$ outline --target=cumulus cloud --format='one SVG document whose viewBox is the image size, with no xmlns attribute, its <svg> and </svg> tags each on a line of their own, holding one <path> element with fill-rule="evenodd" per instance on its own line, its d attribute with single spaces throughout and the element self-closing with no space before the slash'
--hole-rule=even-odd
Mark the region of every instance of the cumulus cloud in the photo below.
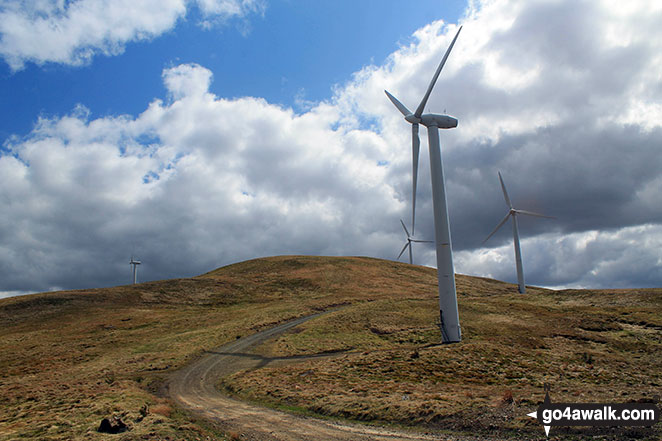
<svg viewBox="0 0 662 441">
<path fill-rule="evenodd" d="M 2 197 L 3 237 L 0 261 L 3 267 L 3 289 L 47 289 L 53 286 L 76 287 L 118 283 L 118 274 L 128 273 L 128 255 L 133 251 L 145 262 L 140 269 L 144 277 L 157 278 L 196 274 L 220 265 L 261 255 L 288 253 L 323 254 L 359 253 L 380 248 L 383 255 L 397 246 L 393 237 L 378 245 L 371 245 L 387 227 L 388 217 L 374 223 L 371 217 L 376 211 L 388 213 L 393 208 L 391 190 L 384 181 L 385 170 L 376 163 L 385 142 L 372 132 L 334 127 L 333 107 L 323 104 L 301 116 L 256 98 L 220 99 L 206 91 L 212 72 L 198 65 L 182 65 L 164 70 L 163 79 L 171 101 L 154 100 L 139 117 L 108 117 L 90 121 L 83 107 L 64 117 L 41 120 L 27 137 L 16 138 L 7 145 L 12 154 L 0 157 L 0 170 L 3 176 Z"/>
<path fill-rule="evenodd" d="M 233 17 L 241 17 L 264 10 L 260 0 L 145 0 L 141 1 L 121 0 L 75 0 L 71 1 L 51 0 L 4 0 L 0 5 L 0 53 L 13 71 L 22 69 L 27 61 L 42 64 L 49 62 L 76 65 L 88 63 L 95 54 L 114 55 L 122 53 L 127 43 L 156 37 L 173 28 L 179 20 L 183 18 L 191 7 L 196 6 L 201 12 L 204 26 L 210 26 L 215 23 L 224 22 Z"/>
<path fill-rule="evenodd" d="M 662 39 L 657 24 L 662 17 L 660 7 L 652 7 L 646 2 L 635 2 L 623 11 L 606 2 L 535 1 L 531 2 L 485 1 L 468 10 L 463 31 L 428 104 L 429 112 L 448 112 L 459 118 L 459 128 L 441 133 L 454 249 L 467 251 L 471 257 L 457 260 L 457 270 L 487 275 L 495 272 L 486 257 L 506 265 L 511 253 L 507 247 L 491 250 L 486 255 L 480 244 L 506 212 L 496 172 L 501 170 L 516 207 L 556 216 L 558 221 L 524 220 L 520 231 L 531 238 L 553 230 L 558 237 L 596 230 L 619 230 L 648 224 L 659 225 L 662 220 L 662 198 L 660 190 L 662 123 L 656 105 L 662 99 L 660 85 Z M 385 87 L 411 108 L 416 107 L 435 68 L 457 27 L 436 21 L 416 32 L 414 42 L 394 53 L 384 66 L 366 68 L 358 74 L 341 95 L 344 106 L 363 113 L 376 108 L 384 117 L 383 134 L 387 139 L 397 138 L 405 150 L 410 140 L 408 126 L 380 91 Z M 653 274 L 661 253 L 652 240 L 659 230 L 634 230 L 652 260 L 638 259 Z M 419 214 L 432 211 L 428 170 L 422 166 L 419 187 Z M 408 164 L 402 162 L 392 169 L 398 193 L 404 194 L 409 183 Z M 539 283 L 570 285 L 584 279 L 572 272 L 560 273 L 554 278 L 533 277 Z M 507 227 L 488 244 L 513 243 Z M 431 235 L 432 218 L 421 215 L 419 232 Z M 619 273 L 624 284 L 646 283 L 633 274 Z M 610 285 L 603 272 L 602 277 L 591 279 L 595 285 Z M 599 255 L 583 255 L 587 267 L 594 264 Z M 536 248 L 528 258 L 548 252 L 552 247 Z M 557 259 L 569 259 L 556 253 Z"/>
<path fill-rule="evenodd" d="M 525 262 L 525 274 L 539 284 L 556 288 L 576 287 L 585 288 L 598 287 L 621 288 L 630 288 L 636 279 L 638 287 L 654 287 L 660 284 L 659 276 L 662 269 L 662 226 L 647 224 L 634 227 L 628 227 L 616 230 L 599 231 L 595 230 L 562 235 L 544 234 L 526 239 L 521 244 Z M 480 273 L 486 276 L 503 280 L 516 278 L 515 271 L 515 258 L 512 243 L 493 249 L 482 249 L 475 251 L 460 251 L 457 255 L 458 264 L 471 274 Z"/>
<path fill-rule="evenodd" d="M 190 64 L 186 65 L 180 65 L 176 67 L 164 70 L 162 77 L 166 88 L 174 100 L 178 100 L 187 96 L 201 96 L 207 92 L 212 78 L 212 72 L 196 64 Z"/>
<path fill-rule="evenodd" d="M 417 30 L 412 41 L 394 52 L 384 65 L 366 67 L 337 89 L 332 100 L 314 104 L 301 114 L 256 98 L 224 99 L 208 92 L 213 72 L 193 63 L 164 69 L 165 100 L 154 99 L 141 114 L 91 119 L 82 105 L 67 115 L 40 119 L 31 133 L 10 139 L 0 159 L 0 263 L 3 291 L 100 286 L 130 281 L 129 257 L 132 251 L 142 259 L 141 276 L 148 279 L 193 275 L 238 260 L 271 254 L 361 255 L 394 258 L 405 240 L 398 219 L 410 220 L 410 128 L 383 93 L 386 88 L 411 108 L 415 108 L 458 26 L 437 21 Z M 496 173 L 502 173 L 515 207 L 556 216 L 556 220 L 522 218 L 520 225 L 526 282 L 549 286 L 625 287 L 662 285 L 662 173 L 662 121 L 660 117 L 662 57 L 661 8 L 646 2 L 629 2 L 627 8 L 614 6 L 608 1 L 485 1 L 471 5 L 461 23 L 465 26 L 425 111 L 446 112 L 459 118 L 459 128 L 441 133 L 456 271 L 515 281 L 512 242 L 508 227 L 482 245 L 482 241 L 507 212 Z M 431 195 L 426 136 L 423 127 L 416 233 L 420 239 L 432 239 Z M 432 247 L 415 247 L 416 262 L 432 265 L 435 261 Z"/>
</svg>

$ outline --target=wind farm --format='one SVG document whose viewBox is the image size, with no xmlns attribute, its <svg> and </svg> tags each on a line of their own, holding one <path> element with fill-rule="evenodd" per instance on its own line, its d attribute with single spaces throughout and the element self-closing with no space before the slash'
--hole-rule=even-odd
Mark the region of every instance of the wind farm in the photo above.
<svg viewBox="0 0 662 441">
<path fill-rule="evenodd" d="M 465 330 L 462 344 L 440 346 L 436 317 L 436 270 L 429 268 L 373 258 L 343 257 L 281 256 L 236 263 L 189 279 L 164 280 L 110 288 L 55 292 L 0 299 L 0 358 L 4 370 L 0 433 L 8 439 L 65 440 L 106 436 L 152 439 L 293 439 L 424 440 L 535 440 L 545 436 L 541 426 L 527 416 L 544 399 L 543 383 L 553 379 L 552 395 L 558 402 L 577 400 L 599 402 L 649 399 L 659 392 L 662 321 L 658 312 L 662 290 L 552 290 L 530 287 L 527 297 L 516 293 L 516 286 L 489 279 L 458 275 L 457 284 Z M 602 434 L 612 440 L 635 436 L 650 441 L 661 434 L 659 425 L 655 428 L 629 428 L 628 432 L 608 430 Z M 590 428 L 554 428 L 549 436 L 589 437 Z M 103 435 L 96 431 L 103 419 L 127 425 L 122 433 Z M 200 381 L 195 366 L 209 357 L 219 357 L 200 367 L 219 375 Z M 315 316 L 283 333 L 275 332 L 276 327 L 310 316 Z"/>
<path fill-rule="evenodd" d="M 659 73 L 662 69 L 662 8 L 640 1 L 618 9 L 608 2 L 497 0 L 404 3 L 231 1 L 133 2 L 114 9 L 101 0 L 74 0 L 65 2 L 15 2 L 0 7 L 0 82 L 5 93 L 0 101 L 0 423 L 0 440 L 438 441 L 620 440 L 655 441 L 662 439 L 661 407 L 662 295 L 661 128 Z M 643 424 L 546 425 L 539 416 L 553 404 L 656 410 Z"/>
</svg>

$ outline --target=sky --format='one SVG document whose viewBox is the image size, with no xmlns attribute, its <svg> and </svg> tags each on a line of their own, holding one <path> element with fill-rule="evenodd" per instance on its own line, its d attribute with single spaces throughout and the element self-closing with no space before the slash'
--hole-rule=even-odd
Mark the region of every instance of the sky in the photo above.
<svg viewBox="0 0 662 441">
<path fill-rule="evenodd" d="M 383 93 L 385 88 L 412 109 L 418 105 L 437 66 L 460 25 L 464 26 L 427 105 L 426 112 L 447 113 L 460 120 L 457 129 L 440 131 L 456 272 L 516 282 L 511 228 L 506 225 L 486 243 L 482 242 L 507 213 L 497 174 L 501 173 L 515 208 L 546 214 L 556 219 L 519 217 L 526 284 L 556 288 L 625 288 L 662 287 L 662 4 L 646 1 L 519 0 L 419 1 L 414 9 L 400 1 L 147 0 L 0 0 L 0 297 L 50 290 L 111 286 L 131 283 L 130 256 L 141 259 L 140 281 L 194 276 L 234 262 L 270 255 L 357 255 L 395 259 L 406 240 L 399 219 L 411 226 L 411 128 Z M 433 239 L 432 205 L 426 133 L 422 126 L 415 237 Z M 414 244 L 415 263 L 434 266 L 436 253 L 429 244 Z"/>
</svg>

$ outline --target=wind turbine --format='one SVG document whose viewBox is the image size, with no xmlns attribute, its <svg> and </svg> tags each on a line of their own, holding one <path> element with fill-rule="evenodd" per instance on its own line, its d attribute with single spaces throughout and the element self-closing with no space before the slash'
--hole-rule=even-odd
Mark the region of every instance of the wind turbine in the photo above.
<svg viewBox="0 0 662 441">
<path fill-rule="evenodd" d="M 136 284 L 137 282 L 137 265 L 140 265 L 141 263 L 140 261 L 136 260 L 135 261 L 132 255 L 130 262 L 130 265 L 133 265 L 133 284 Z"/>
<path fill-rule="evenodd" d="M 409 264 L 413 264 L 412 246 L 412 242 L 421 243 L 434 243 L 431 241 L 419 240 L 413 239 L 406 227 L 404 223 L 401 218 L 401 223 L 407 237 L 407 242 L 404 246 L 397 258 L 398 260 L 407 248 L 409 248 Z"/>
<path fill-rule="evenodd" d="M 513 232 L 514 244 L 519 292 L 523 294 L 526 292 L 522 264 L 518 226 L 517 215 L 521 214 L 538 217 L 554 219 L 553 217 L 523 210 L 514 209 L 508 194 L 500 172 L 498 172 L 498 175 L 506 203 L 509 209 L 508 213 L 484 241 L 483 244 L 491 237 L 495 234 L 498 229 L 512 216 Z"/>
<path fill-rule="evenodd" d="M 457 128 L 457 119 L 448 115 L 432 114 L 422 114 L 434 86 L 462 28 L 460 27 L 445 54 L 435 73 L 421 102 L 413 113 L 386 90 L 385 93 L 391 101 L 404 116 L 406 121 L 412 124 L 412 146 L 413 162 L 412 185 L 412 234 L 415 229 L 415 211 L 416 191 L 420 143 L 419 134 L 419 123 L 427 127 L 429 144 L 435 236 L 437 263 L 440 320 L 443 343 L 452 343 L 461 341 L 461 333 L 458 310 L 447 205 L 438 129 Z"/>
</svg>

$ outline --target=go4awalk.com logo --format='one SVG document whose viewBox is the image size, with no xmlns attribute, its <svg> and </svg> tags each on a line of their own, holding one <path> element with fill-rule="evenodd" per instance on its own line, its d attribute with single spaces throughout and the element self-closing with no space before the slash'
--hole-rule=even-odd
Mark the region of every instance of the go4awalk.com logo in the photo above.
<svg viewBox="0 0 662 441">
<path fill-rule="evenodd" d="M 614 404 L 592 403 L 552 403 L 549 396 L 549 385 L 545 384 L 545 398 L 536 411 L 526 415 L 537 419 L 543 426 L 548 437 L 551 426 L 653 426 L 659 420 L 660 414 L 659 410 L 654 403 L 618 403 Z"/>
</svg>

